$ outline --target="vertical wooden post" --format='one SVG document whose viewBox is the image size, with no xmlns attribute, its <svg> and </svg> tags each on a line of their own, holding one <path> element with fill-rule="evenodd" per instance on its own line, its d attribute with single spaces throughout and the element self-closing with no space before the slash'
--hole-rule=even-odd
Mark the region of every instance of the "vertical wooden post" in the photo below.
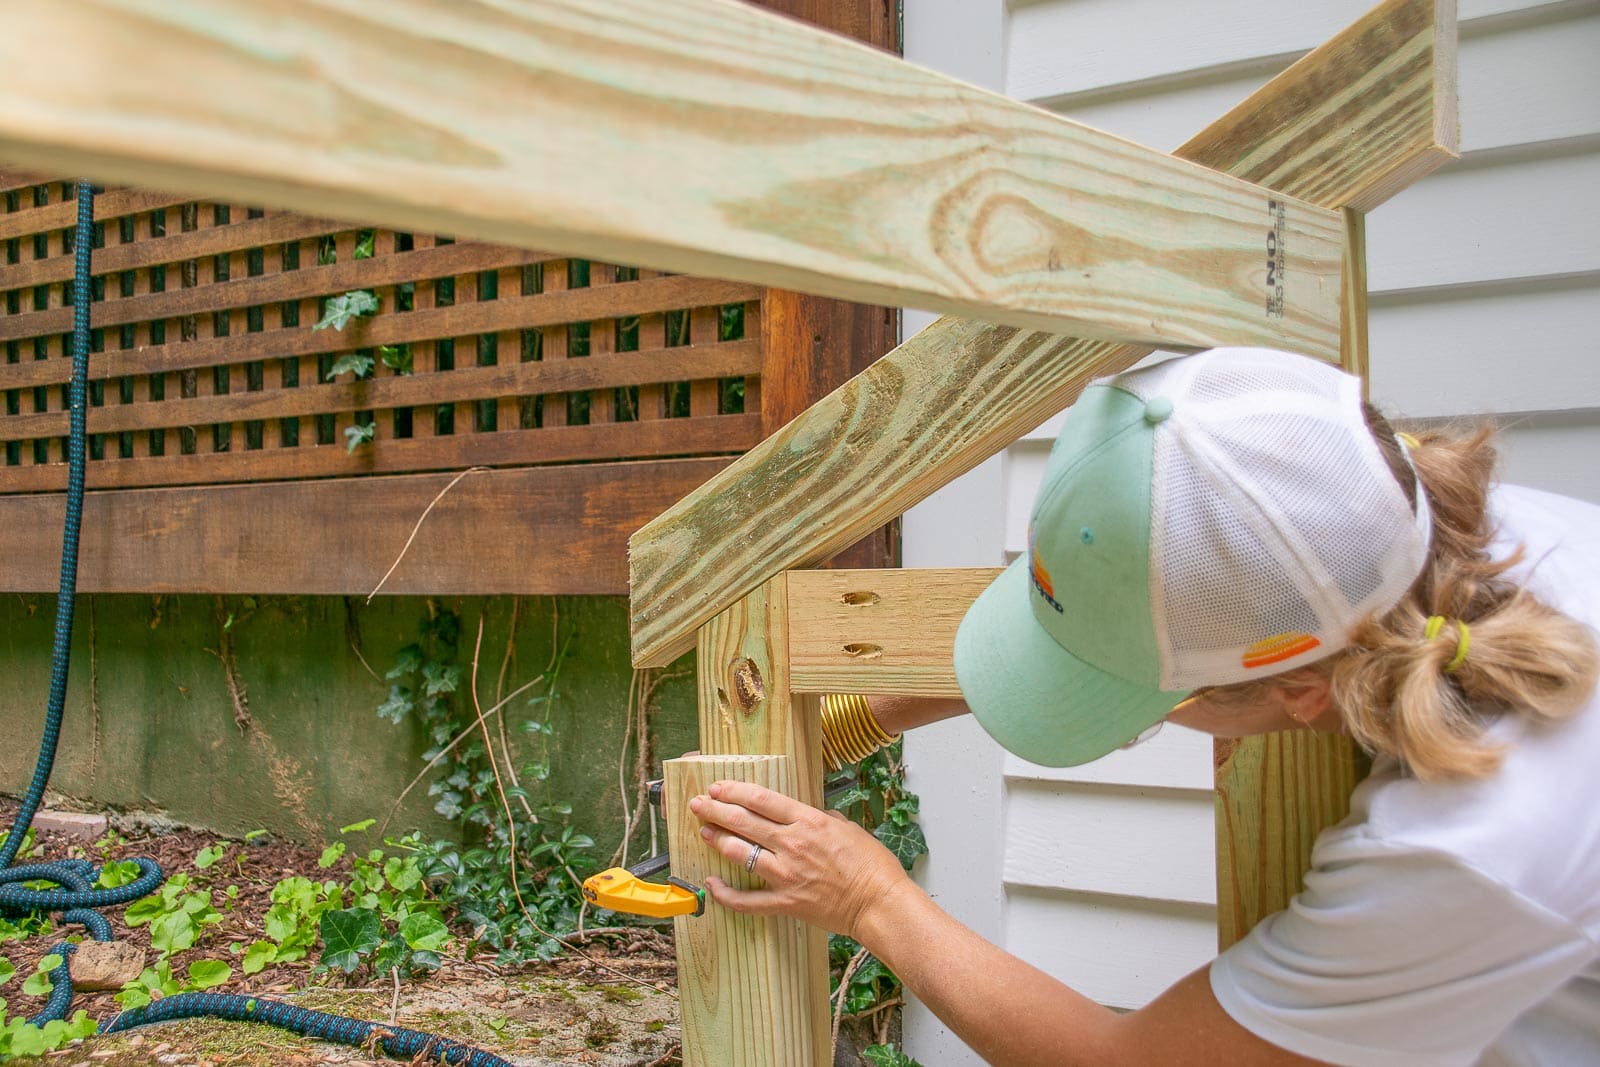
<svg viewBox="0 0 1600 1067">
<path fill-rule="evenodd" d="M 821 932 L 783 916 L 741 915 L 709 903 L 705 915 L 674 920 L 685 1067 L 822 1067 L 828 1062 L 829 1036 L 826 1000 L 825 943 L 820 956 L 814 951 Z M 752 782 L 789 795 L 796 789 L 795 759 L 778 755 L 699 756 L 665 762 L 669 840 L 675 875 L 700 885 L 711 873 L 737 888 L 760 887 L 761 879 L 726 861 L 701 841 L 698 821 L 687 809 L 686 801 L 720 779 Z M 813 960 L 823 961 L 822 990 L 815 989 Z"/>
<path fill-rule="evenodd" d="M 1321 831 L 1348 816 L 1350 794 L 1367 770 L 1367 760 L 1348 737 L 1292 731 L 1238 740 L 1219 740 L 1215 743 L 1216 823 L 1219 952 L 1241 939 L 1258 921 L 1283 908 L 1302 889 L 1314 842 Z M 1341 363 L 1346 370 L 1366 378 L 1368 335 L 1364 214 L 1345 208 L 1346 253 L 1343 272 Z"/>
<path fill-rule="evenodd" d="M 697 835 L 697 825 L 687 812 L 687 800 L 719 777 L 758 782 L 814 805 L 822 799 L 822 765 L 817 697 L 790 693 L 787 576 L 778 575 L 706 624 L 699 633 L 698 661 L 701 758 L 669 762 L 665 787 L 669 816 L 669 845 L 677 876 L 694 880 L 710 872 L 742 885 L 744 871 L 730 872 Z M 827 943 L 825 931 L 788 920 L 733 916 L 709 902 L 705 916 L 677 920 L 677 950 L 685 1067 L 824 1067 L 829 1062 Z"/>
</svg>

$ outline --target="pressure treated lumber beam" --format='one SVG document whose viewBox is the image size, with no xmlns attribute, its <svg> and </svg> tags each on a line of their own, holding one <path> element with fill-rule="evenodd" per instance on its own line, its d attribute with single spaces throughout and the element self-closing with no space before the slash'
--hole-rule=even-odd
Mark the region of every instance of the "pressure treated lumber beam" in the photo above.
<svg viewBox="0 0 1600 1067">
<path fill-rule="evenodd" d="M 742 915 L 708 902 L 705 914 L 674 919 L 684 1067 L 817 1067 L 830 1062 L 826 933 L 787 917 Z M 702 886 L 710 874 L 737 888 L 761 887 L 761 879 L 724 860 L 699 837 L 699 820 L 688 809 L 688 800 L 719 779 L 752 782 L 788 795 L 796 793 L 797 776 L 792 758 L 781 755 L 698 755 L 664 762 L 669 847 L 674 876 Z"/>
<path fill-rule="evenodd" d="M 633 654 L 637 666 L 664 664 L 691 647 L 696 627 L 775 573 L 815 564 L 972 468 L 1072 401 L 1086 381 L 1136 363 L 1149 349 L 1053 336 L 944 318 L 910 339 L 636 534 L 630 541 Z M 1371 206 L 1455 156 L 1453 0 L 1389 0 L 1278 76 L 1178 151 L 1189 159 L 1335 207 Z"/>
<path fill-rule="evenodd" d="M 10 11 L 0 45 L 0 158 L 25 166 L 413 230 L 446 233 L 654 268 L 778 286 L 867 303 L 914 306 L 1104 340 L 1196 347 L 1222 343 L 1270 343 L 1332 356 L 1337 349 L 1340 225 L 1329 211 L 903 62 L 879 50 L 728 0 L 524 0 L 513 6 L 426 0 L 53 0 Z M 1268 265 L 1267 231 L 1279 227 L 1278 264 Z"/>
<path fill-rule="evenodd" d="M 954 634 L 969 606 L 1000 572 L 995 568 L 880 570 L 801 570 L 786 572 L 789 683 L 796 692 L 819 693 L 829 692 L 878 693 L 960 698 L 953 665 Z"/>
</svg>

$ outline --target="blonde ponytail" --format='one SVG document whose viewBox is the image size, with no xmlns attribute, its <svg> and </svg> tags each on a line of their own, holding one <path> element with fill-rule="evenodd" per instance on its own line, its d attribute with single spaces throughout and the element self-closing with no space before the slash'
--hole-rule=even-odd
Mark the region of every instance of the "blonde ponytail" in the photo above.
<svg viewBox="0 0 1600 1067">
<path fill-rule="evenodd" d="M 1416 778 L 1427 780 L 1483 776 L 1498 767 L 1504 753 L 1484 737 L 1485 727 L 1500 714 L 1517 714 L 1536 720 L 1557 720 L 1580 710 L 1593 690 L 1600 664 L 1594 633 L 1585 625 L 1557 611 L 1504 576 L 1521 558 L 1521 549 L 1498 561 L 1489 556 L 1492 531 L 1486 505 L 1496 458 L 1490 428 L 1460 437 L 1435 430 L 1418 434 L 1409 455 L 1433 513 L 1433 538 L 1429 562 L 1401 604 L 1359 626 L 1348 649 L 1320 665 L 1329 672 L 1333 700 L 1354 739 L 1371 751 L 1396 755 Z M 1380 414 L 1369 408 L 1367 420 L 1397 480 L 1412 496 L 1416 485 L 1394 433 Z M 1430 632 L 1428 620 L 1435 615 L 1444 621 Z M 1460 641 L 1470 641 L 1463 657 Z"/>
</svg>

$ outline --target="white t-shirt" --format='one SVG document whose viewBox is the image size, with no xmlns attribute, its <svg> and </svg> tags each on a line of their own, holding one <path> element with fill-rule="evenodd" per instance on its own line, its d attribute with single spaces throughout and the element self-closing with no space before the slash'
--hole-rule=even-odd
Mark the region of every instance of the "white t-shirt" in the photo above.
<svg viewBox="0 0 1600 1067">
<path fill-rule="evenodd" d="M 1507 715 L 1491 731 L 1510 745 L 1503 767 L 1486 779 L 1450 784 L 1421 784 L 1384 758 L 1353 796 L 1351 818 L 1318 837 L 1305 890 L 1213 963 L 1210 982 L 1220 1004 L 1240 1025 L 1281 1048 L 1340 1065 L 1600 1065 L 1600 695 L 1573 719 L 1542 727 Z M 1501 486 L 1491 496 L 1499 527 L 1498 554 L 1525 543 L 1528 557 L 1514 576 L 1547 603 L 1600 631 L 1600 507 L 1519 487 Z"/>
</svg>

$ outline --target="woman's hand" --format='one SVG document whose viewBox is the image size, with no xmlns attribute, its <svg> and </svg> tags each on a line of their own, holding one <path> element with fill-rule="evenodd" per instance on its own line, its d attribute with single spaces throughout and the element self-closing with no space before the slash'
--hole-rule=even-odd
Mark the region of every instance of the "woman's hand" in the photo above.
<svg viewBox="0 0 1600 1067">
<path fill-rule="evenodd" d="M 788 915 L 831 931 L 854 936 L 867 912 L 910 881 L 897 858 L 870 834 L 835 811 L 825 813 L 794 799 L 753 784 L 723 781 L 711 784 L 708 794 L 691 798 L 690 808 L 703 824 L 701 835 L 729 862 L 745 866 L 754 844 L 762 847 L 752 871 L 766 881 L 766 890 L 738 890 L 713 877 L 706 881 L 716 903 L 739 912 Z"/>
</svg>

